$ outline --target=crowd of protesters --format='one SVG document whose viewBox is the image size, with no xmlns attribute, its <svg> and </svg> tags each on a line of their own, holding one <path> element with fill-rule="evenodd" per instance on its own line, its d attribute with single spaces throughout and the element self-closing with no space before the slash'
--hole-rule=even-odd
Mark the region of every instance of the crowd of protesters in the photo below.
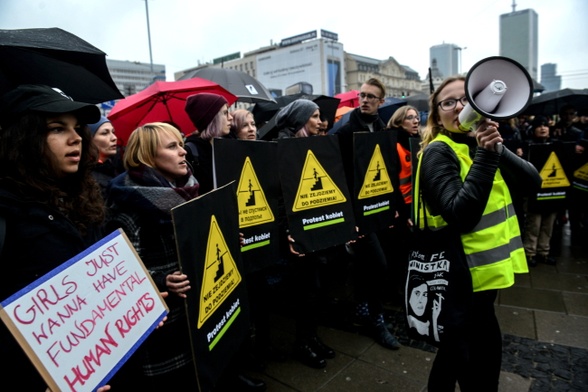
<svg viewBox="0 0 588 392">
<path fill-rule="evenodd" d="M 245 110 L 232 111 L 223 96 L 201 93 L 189 98 L 185 108 L 197 131 L 184 136 L 172 125 L 164 123 L 147 124 L 134 130 L 124 152 L 119 146 L 113 126 L 94 106 L 55 96 L 59 93 L 46 86 L 26 86 L 2 97 L 0 205 L 8 232 L 3 255 L 18 253 L 3 279 L 2 292 L 8 296 L 98 240 L 109 229 L 123 227 L 161 290 L 170 293 L 167 299 L 173 317 L 148 338 L 112 383 L 114 390 L 132 377 L 132 383 L 144 390 L 192 390 L 197 378 L 189 351 L 189 337 L 185 327 L 184 300 L 190 293 L 190 283 L 180 271 L 169 209 L 213 189 L 213 138 L 255 139 L 257 128 L 254 117 Z M 402 348 L 385 317 L 385 303 L 391 301 L 391 306 L 404 306 L 403 289 L 412 218 L 412 155 L 409 139 L 427 137 L 425 147 L 436 138 L 451 147 L 440 150 L 441 142 L 429 149 L 429 159 L 436 150 L 438 159 L 450 159 L 461 140 L 453 134 L 452 118 L 464 107 L 463 79 L 447 80 L 431 98 L 430 116 L 426 127 L 420 127 L 420 113 L 410 105 L 397 112 L 387 125 L 378 117 L 377 109 L 385 101 L 385 87 L 376 79 L 371 79 L 361 86 L 359 106 L 337 133 L 345 147 L 345 134 L 390 130 L 397 133 L 395 189 L 399 189 L 397 218 L 390 229 L 365 235 L 332 251 L 301 255 L 293 251 L 282 256 L 292 268 L 281 271 L 297 280 L 296 340 L 292 356 L 311 368 L 323 368 L 336 353 L 317 336 L 321 288 L 321 269 L 326 264 L 351 271 L 353 286 L 349 320 L 367 326 L 368 334 L 382 346 L 395 351 Z M 564 105 L 556 119 L 544 116 L 521 116 L 506 122 L 481 124 L 477 139 L 468 140 L 474 161 L 459 164 L 478 170 L 482 161 L 495 170 L 485 180 L 489 185 L 504 160 L 520 166 L 519 158 L 528 159 L 530 144 L 572 142 L 574 154 L 585 157 L 588 134 L 588 116 Z M 586 192 L 571 192 L 563 205 L 552 211 L 539 211 L 529 196 L 511 192 L 528 265 L 555 264 L 562 226 L 569 220 L 573 246 L 588 237 Z M 330 125 L 313 101 L 299 99 L 282 109 L 277 115 L 281 138 L 325 136 Z M 218 390 L 265 391 L 265 383 L 244 374 L 249 356 L 240 347 L 225 382 L 218 385 Z M 2 350 L 11 365 L 27 370 L 28 391 L 45 386 L 6 330 L 2 328 Z M 472 373 L 467 378 L 448 363 L 442 365 L 438 361 L 428 389 L 435 390 L 439 378 L 449 385 L 459 380 L 462 390 L 469 390 Z M 437 195 L 434 187 L 423 185 L 427 197 L 444 215 L 444 208 L 455 213 L 445 195 Z M 442 355 L 474 369 L 477 364 L 445 347 Z M 266 333 L 264 338 L 265 361 L 285 357 L 276 354 Z M 460 178 L 458 170 L 451 179 L 456 193 L 475 176 Z M 268 331 L 267 313 L 256 318 L 258 331 Z M 478 295 L 488 310 L 492 307 L 494 295 Z M 23 224 L 22 215 L 41 228 L 35 232 Z M 495 151 L 496 142 L 502 142 L 511 155 Z M 35 214 L 51 215 L 51 222 L 38 222 Z M 490 187 L 478 203 L 483 208 L 491 194 Z M 470 345 L 469 337 L 458 338 L 456 344 Z M 490 385 L 498 381 L 496 373 L 488 376 Z M 265 303 L 251 306 L 271 312 Z M 38 266 L 41 253 L 49 262 Z M 256 282 L 268 276 L 255 274 Z M 260 285 L 249 289 L 262 290 Z M 452 214 L 443 216 L 450 221 Z"/>
</svg>

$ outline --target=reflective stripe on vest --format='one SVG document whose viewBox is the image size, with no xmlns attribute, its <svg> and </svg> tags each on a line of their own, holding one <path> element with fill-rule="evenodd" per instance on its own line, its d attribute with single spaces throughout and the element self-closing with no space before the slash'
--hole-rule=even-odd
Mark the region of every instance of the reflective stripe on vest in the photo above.
<svg viewBox="0 0 588 392">
<path fill-rule="evenodd" d="M 514 284 L 514 273 L 526 273 L 528 269 L 517 218 L 508 188 L 499 170 L 497 170 L 490 195 L 482 216 L 476 227 L 469 232 L 461 234 L 461 240 L 471 274 L 474 291 L 480 291 L 510 287 Z M 464 180 L 472 164 L 472 160 L 469 156 L 469 148 L 465 145 L 453 142 L 450 138 L 444 135 L 438 135 L 432 142 L 443 142 L 449 145 L 456 154 L 460 163 L 460 177 Z M 431 216 L 426 205 L 427 211 L 427 225 L 432 228 L 440 228 L 447 225 L 441 216 Z M 419 226 L 424 227 L 423 219 L 419 219 Z"/>
<path fill-rule="evenodd" d="M 400 159 L 399 185 L 400 191 L 403 197 L 405 204 L 409 204 L 413 202 L 412 189 L 412 174 L 411 155 L 410 151 L 404 148 L 401 144 L 397 143 L 397 149 L 398 155 Z"/>
</svg>

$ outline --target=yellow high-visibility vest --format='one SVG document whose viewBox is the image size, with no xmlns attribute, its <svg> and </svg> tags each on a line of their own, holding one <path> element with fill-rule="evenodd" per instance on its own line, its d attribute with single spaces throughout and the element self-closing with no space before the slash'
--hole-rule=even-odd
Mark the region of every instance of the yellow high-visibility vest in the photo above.
<svg viewBox="0 0 588 392">
<path fill-rule="evenodd" d="M 514 273 L 528 273 L 528 268 L 520 233 L 519 225 L 509 190 L 499 170 L 497 170 L 489 198 L 480 221 L 472 231 L 461 234 L 461 241 L 472 278 L 474 292 L 480 291 L 505 288 L 514 285 Z M 460 163 L 460 177 L 464 180 L 473 162 L 469 155 L 469 147 L 464 144 L 456 143 L 448 137 L 440 134 L 432 142 L 443 142 L 449 145 L 456 154 Z M 448 226 L 441 216 L 433 216 L 425 205 L 427 223 L 428 227 L 433 229 Z M 415 197 L 419 189 L 421 158 L 417 168 L 417 177 L 415 183 Z M 424 228 L 423 209 L 415 208 L 415 213 L 419 212 L 419 227 Z M 415 204 L 422 203 L 422 197 Z"/>
</svg>

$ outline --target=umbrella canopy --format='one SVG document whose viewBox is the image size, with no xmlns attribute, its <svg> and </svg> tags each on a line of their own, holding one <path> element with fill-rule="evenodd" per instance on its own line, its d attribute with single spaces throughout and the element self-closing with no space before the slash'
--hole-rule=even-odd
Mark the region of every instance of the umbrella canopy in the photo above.
<svg viewBox="0 0 588 392">
<path fill-rule="evenodd" d="M 533 98 L 532 99 L 531 103 L 524 112 L 525 114 L 534 115 L 544 115 L 548 116 L 558 114 L 561 108 L 566 105 L 572 105 L 579 113 L 588 114 L 588 89 L 571 89 L 568 88 L 556 91 L 547 92 Z"/>
<path fill-rule="evenodd" d="M 173 124 L 181 131 L 187 135 L 193 132 L 195 128 L 184 109 L 187 97 L 201 92 L 213 93 L 224 96 L 231 106 L 238 98 L 214 82 L 199 78 L 171 82 L 157 81 L 142 91 L 117 102 L 107 116 L 115 128 L 117 136 L 125 146 L 131 132 L 139 126 L 151 122 L 168 122 Z"/>
<path fill-rule="evenodd" d="M 335 122 L 338 122 L 343 116 L 344 115 L 350 111 L 354 109 L 353 108 L 346 106 L 342 106 L 337 109 L 335 116 Z"/>
<path fill-rule="evenodd" d="M 276 102 L 272 108 L 268 108 L 268 111 L 273 111 L 272 117 L 258 129 L 258 139 L 269 140 L 274 139 L 277 135 L 278 130 L 276 126 L 276 116 L 280 109 L 297 99 L 309 99 L 316 103 L 319 107 L 321 115 L 328 119 L 330 124 L 334 124 L 335 114 L 339 103 L 339 99 L 333 97 L 322 95 L 309 95 L 301 93 L 299 94 L 287 95 L 276 98 Z M 270 105 L 262 104 L 262 106 L 268 107 Z M 259 110 L 258 108 L 258 115 L 260 115 Z M 258 121 L 256 116 L 256 118 L 256 124 Z"/>
<path fill-rule="evenodd" d="M 429 110 L 429 105 L 428 101 L 429 99 L 429 95 L 425 94 L 417 94 L 415 95 L 411 95 L 406 97 L 405 100 L 406 100 L 408 105 L 415 107 L 419 112 L 428 112 Z"/>
<path fill-rule="evenodd" d="M 239 101 L 253 103 L 266 101 L 275 102 L 273 97 L 267 88 L 256 79 L 245 72 L 224 68 L 209 67 L 202 68 L 186 74 L 179 79 L 182 80 L 189 79 L 195 77 L 206 79 L 216 83 L 223 87 L 237 97 Z"/>
<path fill-rule="evenodd" d="M 396 110 L 401 107 L 407 104 L 407 100 L 391 97 L 387 97 L 382 105 L 378 108 L 378 112 L 379 116 L 386 125 Z"/>
<path fill-rule="evenodd" d="M 350 91 L 341 93 L 334 96 L 335 98 L 339 98 L 340 102 L 339 107 L 341 107 L 345 106 L 354 108 L 359 106 L 359 101 L 358 97 L 359 91 L 357 90 L 352 90 Z"/>
<path fill-rule="evenodd" d="M 42 84 L 58 88 L 77 101 L 91 103 L 99 103 L 124 97 L 114 83 L 107 67 L 105 53 L 78 37 L 68 32 L 58 28 L 34 28 L 36 29 L 0 30 L 0 94 L 3 94 L 21 84 Z"/>
</svg>

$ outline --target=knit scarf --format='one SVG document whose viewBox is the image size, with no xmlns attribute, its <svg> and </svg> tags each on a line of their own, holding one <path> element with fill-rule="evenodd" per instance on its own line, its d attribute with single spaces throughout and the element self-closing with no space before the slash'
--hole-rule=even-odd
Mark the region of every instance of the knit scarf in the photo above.
<svg viewBox="0 0 588 392">
<path fill-rule="evenodd" d="M 159 218 L 171 216 L 171 209 L 198 196 L 198 191 L 199 185 L 195 178 L 190 174 L 178 180 L 174 188 L 157 170 L 142 164 L 141 166 L 131 169 L 112 180 L 109 195 L 109 202 L 117 205 L 122 208 L 140 212 L 153 214 Z"/>
</svg>

